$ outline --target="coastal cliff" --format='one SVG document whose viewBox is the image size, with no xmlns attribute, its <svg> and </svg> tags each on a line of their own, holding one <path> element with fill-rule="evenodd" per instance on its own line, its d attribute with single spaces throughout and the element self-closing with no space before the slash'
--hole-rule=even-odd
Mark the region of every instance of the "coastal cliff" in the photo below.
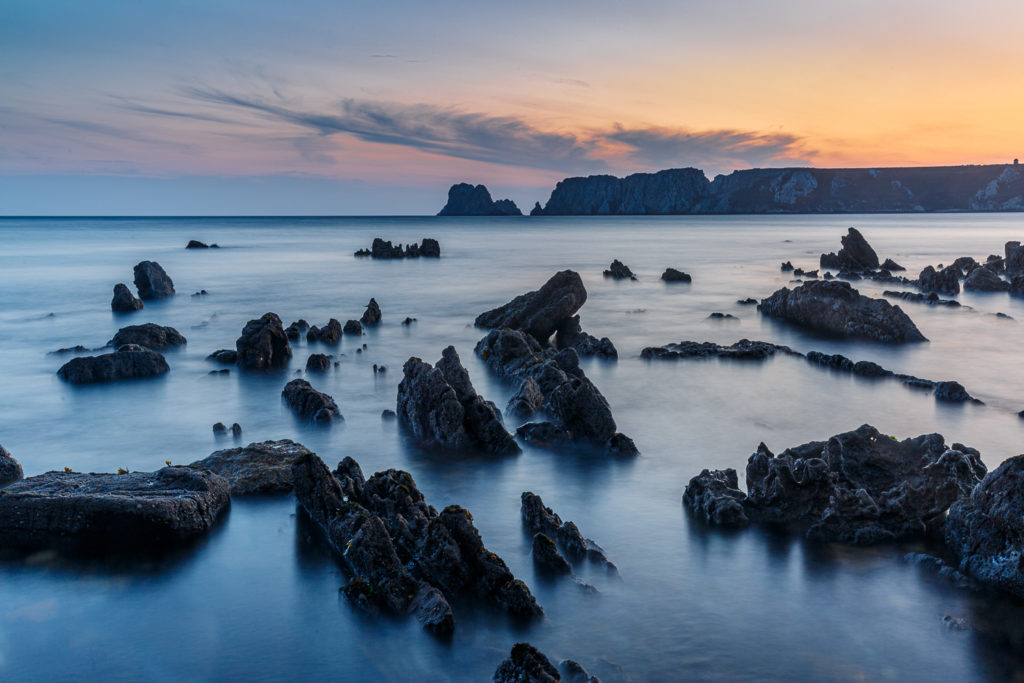
<svg viewBox="0 0 1024 683">
<path fill-rule="evenodd" d="M 447 203 L 437 215 L 442 216 L 522 216 L 522 211 L 509 199 L 492 200 L 490 193 L 484 185 L 473 185 L 466 183 L 460 183 L 452 186 L 449 191 Z"/>
<path fill-rule="evenodd" d="M 567 178 L 557 184 L 545 206 L 536 205 L 530 215 L 756 214 L 779 213 L 860 213 L 962 211 L 1024 211 L 1024 168 L 1015 165 L 989 165 L 860 169 L 784 168 L 740 170 L 708 181 L 703 172 L 694 168 L 673 169 L 652 173 L 638 173 L 622 178 L 606 175 Z"/>
</svg>

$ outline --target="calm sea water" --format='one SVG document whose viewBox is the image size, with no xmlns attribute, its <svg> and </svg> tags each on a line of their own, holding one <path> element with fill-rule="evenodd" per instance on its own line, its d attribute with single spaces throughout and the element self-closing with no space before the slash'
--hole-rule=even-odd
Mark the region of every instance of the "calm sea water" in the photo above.
<svg viewBox="0 0 1024 683">
<path fill-rule="evenodd" d="M 32 475 L 68 466 L 80 471 L 146 470 L 196 460 L 235 441 L 212 435 L 212 422 L 241 423 L 244 442 L 291 437 L 318 452 L 329 465 L 352 455 L 367 474 L 393 466 L 410 471 L 431 505 L 458 503 L 471 510 L 486 544 L 530 585 L 547 616 L 529 628 L 485 607 L 458 604 L 455 638 L 443 643 L 426 634 L 413 619 L 362 616 L 338 596 L 345 573 L 306 528 L 291 496 L 235 501 L 222 523 L 199 545 L 162 560 L 107 566 L 43 556 L 0 564 L 0 676 L 1 680 L 487 680 L 515 642 L 528 639 L 553 659 L 573 658 L 606 680 L 983 680 L 1024 676 L 1021 627 L 1024 610 L 1015 600 L 960 592 L 899 561 L 910 546 L 859 549 L 814 546 L 754 529 L 735 534 L 709 533 L 690 524 L 679 501 L 687 480 L 705 467 L 742 467 L 760 440 L 777 450 L 870 423 L 900 438 L 934 431 L 980 449 L 990 469 L 1022 449 L 1024 302 L 1002 295 L 960 295 L 971 311 L 903 304 L 931 343 L 898 347 L 820 339 L 763 318 L 736 299 L 765 296 L 788 282 L 780 261 L 815 269 L 818 253 L 836 250 L 847 226 L 856 225 L 878 251 L 917 272 L 924 265 L 1001 252 L 1004 241 L 1024 238 L 1024 218 L 1017 215 L 922 215 L 918 216 L 457 219 L 452 218 L 0 220 L 0 441 Z M 488 375 L 471 350 L 483 333 L 470 326 L 475 315 L 537 286 L 564 267 L 581 272 L 590 296 L 581 312 L 584 329 L 615 341 L 619 361 L 584 360 L 585 369 L 607 397 L 621 430 L 634 438 L 643 456 L 627 461 L 526 449 L 518 458 L 445 457 L 416 450 L 380 412 L 393 407 L 403 362 L 413 354 L 433 363 L 447 344 L 455 344 L 478 390 L 502 407 L 516 388 Z M 337 399 L 346 421 L 326 430 L 298 422 L 280 402 L 280 391 L 313 351 L 302 341 L 285 373 L 212 375 L 207 353 L 232 346 L 244 322 L 272 310 L 286 322 L 358 318 L 371 295 L 383 307 L 384 324 L 339 347 L 341 365 L 312 383 Z M 730 343 L 744 337 L 844 354 L 931 379 L 957 379 L 988 405 L 945 405 L 897 383 L 833 374 L 785 356 L 759 364 L 720 362 L 643 362 L 641 348 L 686 339 Z M 88 387 L 66 386 L 54 373 L 66 359 L 46 354 L 63 346 L 102 347 L 122 325 L 145 322 L 175 326 L 189 345 L 166 353 L 172 371 L 161 379 Z M 528 489 L 602 545 L 621 571 L 620 582 L 580 567 L 598 595 L 535 574 L 519 515 L 519 497 Z M 110 313 L 111 286 L 132 280 L 132 265 L 143 259 L 159 260 L 174 280 L 179 295 L 128 317 Z M 351 256 L 377 236 L 404 242 L 438 238 L 444 258 L 380 263 Z M 600 275 L 614 257 L 636 270 L 639 282 L 613 282 Z M 667 265 L 692 273 L 694 284 L 667 286 L 657 278 Z M 953 632 L 942 624 L 944 615 L 967 619 L 973 629 Z M 185 251 L 191 238 L 220 243 L 220 250 Z M 712 310 L 733 313 L 740 321 L 706 321 Z M 860 290 L 879 297 L 882 287 L 862 282 Z"/>
</svg>

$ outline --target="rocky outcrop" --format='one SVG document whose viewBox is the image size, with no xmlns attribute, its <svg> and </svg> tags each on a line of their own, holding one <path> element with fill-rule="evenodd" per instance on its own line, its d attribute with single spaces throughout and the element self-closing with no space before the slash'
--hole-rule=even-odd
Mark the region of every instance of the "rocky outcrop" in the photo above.
<svg viewBox="0 0 1024 683">
<path fill-rule="evenodd" d="M 310 329 L 310 325 L 303 318 L 290 324 L 285 330 L 286 335 L 290 341 L 296 341 L 300 340 L 303 333 Z"/>
<path fill-rule="evenodd" d="M 360 322 L 364 325 L 375 325 L 380 323 L 382 319 L 382 312 L 378 304 L 372 297 L 360 319 Z"/>
<path fill-rule="evenodd" d="M 894 261 L 890 258 L 887 258 L 881 265 L 881 269 L 886 270 L 892 272 L 903 271 L 907 270 L 905 268 Z"/>
<path fill-rule="evenodd" d="M 191 463 L 189 467 L 208 470 L 224 478 L 230 483 L 231 495 L 245 495 L 290 492 L 293 488 L 292 467 L 299 457 L 312 453 L 304 445 L 286 439 L 277 441 L 254 442 L 247 446 L 216 451 L 206 458 Z"/>
<path fill-rule="evenodd" d="M 842 248 L 836 253 L 822 254 L 820 258 L 820 267 L 838 270 L 858 271 L 875 269 L 879 268 L 879 260 L 875 251 L 859 231 L 851 227 L 846 235 L 841 238 Z"/>
<path fill-rule="evenodd" d="M 533 379 L 528 377 L 522 383 L 517 391 L 509 401 L 505 412 L 510 415 L 522 419 L 527 419 L 534 415 L 541 407 L 544 401 L 544 396 L 538 383 Z"/>
<path fill-rule="evenodd" d="M 128 313 L 140 310 L 144 307 L 144 303 L 133 295 L 129 288 L 124 283 L 118 283 L 113 290 L 113 297 L 111 303 L 111 309 L 115 312 L 124 313 Z"/>
<path fill-rule="evenodd" d="M 312 354 L 307 358 L 306 367 L 306 372 L 324 372 L 330 369 L 331 363 L 330 357 L 324 354 Z"/>
<path fill-rule="evenodd" d="M 987 268 L 978 266 L 973 269 L 963 282 L 964 291 L 992 292 L 1005 292 L 1009 290 L 1010 284 L 1002 279 L 994 272 Z"/>
<path fill-rule="evenodd" d="M 440 244 L 434 239 L 426 238 L 419 244 L 409 244 L 403 249 L 402 244 L 392 245 L 391 241 L 386 241 L 381 238 L 374 238 L 370 249 L 361 249 L 355 252 L 355 256 L 369 256 L 375 259 L 396 259 L 425 257 L 430 258 L 440 258 Z"/>
<path fill-rule="evenodd" d="M 160 326 L 152 323 L 122 327 L 107 344 L 108 346 L 119 347 L 128 344 L 132 344 L 145 347 L 152 350 L 161 350 L 187 344 L 187 339 L 175 329 L 171 327 Z"/>
<path fill-rule="evenodd" d="M 188 249 L 197 249 L 218 248 L 219 245 L 215 244 L 207 244 L 203 242 L 197 240 L 191 239 L 187 244 L 185 248 Z"/>
<path fill-rule="evenodd" d="M 959 557 L 959 570 L 984 583 L 1024 598 L 1024 454 L 1009 459 L 985 477 L 970 493 L 951 505 L 944 527 L 944 535 L 947 545 Z"/>
<path fill-rule="evenodd" d="M 793 289 L 782 288 L 758 305 L 758 309 L 763 315 L 782 319 L 823 333 L 886 343 L 898 343 L 927 341 L 910 318 L 898 306 L 894 306 L 883 300 L 870 298 L 862 295 L 847 283 L 835 281 L 815 281 L 805 283 Z"/>
<path fill-rule="evenodd" d="M 448 193 L 448 200 L 437 216 L 521 216 L 522 212 L 510 199 L 492 200 L 490 193 L 484 185 L 473 185 L 466 183 L 459 183 L 451 186 Z"/>
<path fill-rule="evenodd" d="M 555 338 L 555 346 L 559 349 L 573 348 L 580 357 L 596 356 L 613 359 L 618 357 L 617 350 L 609 338 L 605 337 L 598 339 L 582 330 L 579 315 L 565 319 L 558 327 Z"/>
<path fill-rule="evenodd" d="M 682 271 L 670 267 L 665 270 L 661 276 L 661 279 L 666 282 L 682 282 L 689 283 L 693 280 L 690 275 Z"/>
<path fill-rule="evenodd" d="M 637 280 L 636 276 L 630 268 L 617 259 L 616 259 L 610 264 L 609 268 L 603 271 L 604 277 L 619 280 L 624 279 Z"/>
<path fill-rule="evenodd" d="M 667 214 L 692 213 L 707 194 L 709 183 L 703 172 L 693 168 L 667 170 L 656 173 L 638 173 L 620 179 L 609 175 L 567 178 L 559 182 L 539 215 L 616 215 Z"/>
<path fill-rule="evenodd" d="M 343 333 L 347 335 L 352 335 L 359 336 L 363 334 L 363 329 L 361 323 L 357 320 L 347 320 L 343 328 Z"/>
<path fill-rule="evenodd" d="M 899 441 L 866 424 L 856 430 L 831 437 L 828 441 L 807 443 L 787 450 L 776 456 L 762 443 L 748 461 L 746 473 L 747 494 L 738 489 L 735 471 L 703 472 L 691 481 L 683 498 L 689 509 L 711 524 L 742 525 L 745 520 L 805 530 L 808 538 L 860 545 L 923 536 L 929 523 L 940 519 L 950 505 L 970 492 L 986 473 L 978 451 L 961 444 L 946 445 L 940 434 L 929 434 Z"/>
<path fill-rule="evenodd" d="M 415 613 L 426 629 L 438 634 L 451 633 L 455 619 L 448 599 L 465 595 L 491 600 L 513 615 L 529 618 L 543 614 L 526 585 L 513 576 L 502 559 L 485 548 L 467 510 L 453 504 L 439 513 L 426 502 L 408 473 L 392 469 L 365 479 L 357 462 L 346 457 L 332 474 L 315 454 L 302 454 L 293 465 L 293 481 L 297 499 L 347 565 L 354 579 L 342 590 L 353 603 L 364 608 L 381 607 L 397 614 Z"/>
<path fill-rule="evenodd" d="M 315 325 L 308 328 L 306 335 L 307 343 L 314 343 L 319 342 L 330 345 L 335 345 L 339 343 L 341 339 L 343 331 L 342 325 L 338 320 L 331 318 L 327 324 L 322 328 Z M 291 335 L 286 331 L 286 335 L 291 339 Z"/>
<path fill-rule="evenodd" d="M 731 345 L 725 346 L 710 342 L 683 341 L 659 347 L 645 347 L 640 354 L 642 359 L 708 358 L 714 357 L 745 360 L 763 360 L 778 352 L 791 355 L 803 355 L 793 351 L 790 347 L 765 342 L 743 339 Z"/>
<path fill-rule="evenodd" d="M 320 424 L 328 424 L 335 421 L 341 421 L 343 418 L 337 405 L 332 397 L 313 388 L 309 382 L 303 379 L 295 379 L 287 383 L 282 392 L 283 399 L 294 412 L 302 419 L 307 420 Z"/>
<path fill-rule="evenodd" d="M 534 551 L 536 555 L 538 543 L 535 536 L 542 536 L 550 542 L 556 541 L 568 557 L 578 561 L 585 559 L 605 567 L 613 573 L 617 572 L 616 566 L 608 560 L 602 548 L 595 541 L 583 537 L 576 524 L 570 521 L 565 522 L 550 508 L 545 506 L 540 496 L 530 492 L 522 492 L 521 497 L 521 515 L 524 526 L 534 537 Z M 553 569 L 559 565 L 558 561 L 550 556 L 552 548 L 542 547 L 542 553 L 552 564 Z M 542 546 L 547 545 L 540 541 Z"/>
<path fill-rule="evenodd" d="M 275 313 L 266 313 L 261 318 L 249 321 L 243 329 L 240 337 L 236 340 L 237 362 L 240 367 L 253 370 L 276 369 L 285 367 L 292 354 L 288 338 L 284 331 L 282 321 Z"/>
<path fill-rule="evenodd" d="M 0 496 L 0 542 L 3 546 L 29 549 L 70 547 L 75 550 L 102 550 L 135 551 L 141 548 L 161 549 L 168 544 L 183 541 L 206 532 L 229 502 L 230 486 L 227 480 L 211 472 L 184 467 L 167 467 L 151 473 L 89 474 L 69 472 L 50 472 L 22 480 L 7 487 Z"/>
<path fill-rule="evenodd" d="M 961 307 L 960 302 L 950 299 L 941 299 L 935 291 L 927 294 L 917 292 L 895 291 L 885 290 L 882 295 L 888 298 L 896 298 L 921 303 L 928 305 L 937 305 L 955 307 Z"/>
<path fill-rule="evenodd" d="M 475 320 L 475 326 L 490 329 L 511 328 L 525 331 L 539 341 L 546 342 L 557 330 L 560 324 L 574 315 L 586 303 L 587 293 L 579 274 L 571 270 L 564 270 L 555 274 L 538 290 L 521 295 L 504 305 L 481 314 Z"/>
<path fill-rule="evenodd" d="M 528 643 L 515 643 L 510 654 L 498 667 L 492 679 L 493 683 L 556 683 L 562 680 L 558 670 L 545 655 Z"/>
<path fill-rule="evenodd" d="M 920 272 L 917 282 L 918 286 L 923 292 L 930 292 L 939 294 L 956 295 L 960 292 L 960 273 L 959 269 L 951 265 L 937 272 L 933 266 L 929 265 Z"/>
<path fill-rule="evenodd" d="M 135 345 L 126 345 L 119 348 L 114 353 L 74 358 L 63 365 L 57 372 L 58 376 L 72 384 L 89 384 L 152 377 L 164 374 L 170 370 L 164 357 L 158 352 Z"/>
<path fill-rule="evenodd" d="M 23 471 L 22 467 L 6 449 L 0 446 L 0 489 L 23 478 Z"/>
<path fill-rule="evenodd" d="M 158 299 L 173 296 L 175 292 L 173 282 L 161 266 L 153 261 L 142 261 L 134 267 L 134 283 L 142 300 Z"/>
<path fill-rule="evenodd" d="M 454 347 L 450 346 L 443 350 L 441 359 L 434 367 L 417 358 L 410 358 L 403 367 L 403 378 L 398 387 L 397 412 L 400 423 L 421 443 L 429 447 L 442 447 L 456 449 L 477 449 L 497 454 L 518 453 L 520 449 L 513 438 L 504 428 L 499 411 L 493 403 L 485 400 L 475 391 Z"/>
</svg>

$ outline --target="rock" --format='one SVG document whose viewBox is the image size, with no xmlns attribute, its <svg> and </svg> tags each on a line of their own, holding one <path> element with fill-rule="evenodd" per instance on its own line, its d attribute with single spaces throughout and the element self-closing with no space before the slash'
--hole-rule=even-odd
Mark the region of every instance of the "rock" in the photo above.
<svg viewBox="0 0 1024 683">
<path fill-rule="evenodd" d="M 243 368 L 256 370 L 282 368 L 286 365 L 292 353 L 288 338 L 284 331 L 280 318 L 275 313 L 266 313 L 261 318 L 249 321 L 243 329 L 240 337 L 236 340 L 237 360 L 238 365 Z"/>
<path fill-rule="evenodd" d="M 780 268 L 781 272 L 793 272 L 794 268 L 793 264 L 789 261 L 787 261 L 782 263 Z M 823 264 L 821 267 L 825 267 Z"/>
<path fill-rule="evenodd" d="M 960 302 L 950 299 L 941 299 L 935 291 L 928 294 L 900 291 L 895 291 L 885 290 L 882 295 L 891 298 L 895 298 L 922 303 L 929 305 L 938 305 L 954 307 L 961 307 Z"/>
<path fill-rule="evenodd" d="M 543 533 L 536 533 L 533 538 L 533 558 L 536 565 L 549 572 L 559 574 L 572 574 L 572 568 L 568 561 L 562 556 L 552 539 Z"/>
<path fill-rule="evenodd" d="M 735 315 L 719 312 L 713 312 L 707 316 L 707 319 L 716 320 L 739 320 Z"/>
<path fill-rule="evenodd" d="M 581 330 L 580 317 L 576 315 L 566 319 L 560 323 L 556 332 L 555 345 L 558 349 L 573 348 L 580 357 L 595 355 L 606 358 L 618 358 L 617 351 L 610 339 L 606 337 L 599 339 Z"/>
<path fill-rule="evenodd" d="M 510 399 L 505 412 L 520 419 L 529 418 L 539 410 L 544 401 L 544 397 L 539 385 L 533 378 L 527 377 L 523 381 L 515 395 Z"/>
<path fill-rule="evenodd" d="M 790 355 L 799 355 L 789 347 L 766 342 L 743 339 L 731 345 L 725 346 L 709 342 L 683 341 L 659 347 L 645 347 L 641 353 L 641 359 L 651 359 L 702 358 L 715 357 L 743 360 L 763 360 L 778 352 Z"/>
<path fill-rule="evenodd" d="M 126 313 L 141 310 L 144 306 L 143 302 L 134 296 L 125 284 L 121 283 L 114 286 L 111 307 L 113 311 L 117 312 Z"/>
<path fill-rule="evenodd" d="M 595 676 L 590 675 L 587 670 L 574 660 L 566 659 L 559 663 L 559 670 L 563 673 L 565 683 L 601 683 L 600 679 Z"/>
<path fill-rule="evenodd" d="M 153 261 L 142 261 L 134 267 L 134 283 L 142 300 L 158 299 L 172 296 L 175 292 L 173 282 L 160 265 Z"/>
<path fill-rule="evenodd" d="M 416 318 L 412 318 L 407 316 L 401 323 L 404 326 L 408 326 L 417 321 L 417 319 Z"/>
<path fill-rule="evenodd" d="M 63 355 L 71 353 L 81 353 L 90 351 L 91 350 L 82 345 L 74 345 L 76 346 L 62 348 L 49 352 L 48 355 Z"/>
<path fill-rule="evenodd" d="M 425 238 L 421 241 L 420 248 L 420 253 L 423 258 L 440 258 L 441 253 L 439 244 L 436 239 L 429 238 Z"/>
<path fill-rule="evenodd" d="M 308 357 L 306 364 L 306 370 L 309 372 L 325 372 L 331 368 L 331 361 L 329 357 L 324 354 L 313 354 Z"/>
<path fill-rule="evenodd" d="M 198 240 L 189 240 L 188 244 L 186 245 L 186 249 L 206 249 L 210 246 Z"/>
<path fill-rule="evenodd" d="M 325 327 L 321 328 L 314 325 L 309 328 L 306 335 L 307 343 L 321 342 L 330 345 L 334 345 L 340 342 L 343 330 L 341 324 L 338 320 L 331 318 Z"/>
<path fill-rule="evenodd" d="M 691 479 L 684 491 L 683 503 L 693 514 L 706 523 L 726 527 L 741 527 L 749 523 L 743 504 L 748 496 L 738 489 L 738 476 L 734 469 L 730 469 L 710 471 L 706 469 Z"/>
<path fill-rule="evenodd" d="M 242 432 L 241 426 L 237 422 L 232 424 L 231 429 L 232 435 L 237 438 L 241 436 Z"/>
<path fill-rule="evenodd" d="M 1018 455 L 1007 460 L 987 475 L 970 493 L 951 505 L 944 527 L 945 542 L 959 559 L 959 570 L 985 584 L 1024 597 L 1024 487 L 1024 456 Z"/>
<path fill-rule="evenodd" d="M 212 426 L 212 430 L 215 435 L 225 435 L 227 432 L 227 426 L 221 422 L 217 422 Z"/>
<path fill-rule="evenodd" d="M 0 446 L 0 488 L 5 487 L 10 484 L 23 479 L 23 471 L 22 467 L 6 449 Z"/>
<path fill-rule="evenodd" d="M 492 679 L 493 683 L 555 683 L 561 681 L 561 677 L 557 669 L 545 655 L 528 643 L 522 642 L 514 645 L 509 656 L 497 668 Z"/>
<path fill-rule="evenodd" d="M 316 390 L 305 379 L 294 379 L 287 384 L 282 392 L 283 399 L 295 413 L 303 419 L 322 424 L 343 420 L 340 410 L 332 397 Z"/>
<path fill-rule="evenodd" d="M 344 334 L 351 335 L 362 335 L 363 331 L 362 325 L 359 321 L 355 320 L 348 320 L 345 324 L 343 330 Z"/>
<path fill-rule="evenodd" d="M 998 292 L 1004 292 L 1009 290 L 1010 284 L 1003 280 L 995 273 L 988 268 L 980 267 L 975 267 L 964 280 L 963 287 L 965 291 Z"/>
<path fill-rule="evenodd" d="M 107 344 L 116 348 L 129 344 L 141 346 L 153 350 L 159 350 L 187 344 L 187 339 L 174 328 L 161 326 L 151 323 L 122 327 Z"/>
<path fill-rule="evenodd" d="M 952 265 L 937 272 L 932 266 L 928 266 L 919 273 L 918 281 L 918 285 L 921 290 L 925 292 L 932 292 L 940 294 L 955 295 L 959 293 L 960 289 L 960 282 L 959 284 L 960 271 Z"/>
<path fill-rule="evenodd" d="M 684 282 L 689 283 L 693 280 L 690 275 L 682 271 L 670 267 L 665 270 L 661 276 L 661 279 L 666 282 Z"/>
<path fill-rule="evenodd" d="M 875 269 L 879 267 L 878 256 L 858 230 L 851 227 L 846 235 L 841 238 L 842 248 L 837 253 L 822 254 L 820 260 L 820 267 L 836 270 L 859 271 Z"/>
<path fill-rule="evenodd" d="M 236 350 L 222 349 L 214 352 L 207 356 L 207 359 L 226 364 L 235 364 L 237 361 L 238 355 Z"/>
<path fill-rule="evenodd" d="M 459 183 L 451 186 L 448 193 L 448 200 L 437 216 L 521 216 L 523 212 L 509 199 L 493 201 L 490 194 L 484 185 L 473 185 L 466 183 Z"/>
<path fill-rule="evenodd" d="M 422 582 L 416 595 L 411 602 L 409 610 L 416 615 L 419 622 L 425 629 L 438 636 L 448 635 L 454 631 L 455 622 L 453 610 L 441 591 L 434 587 Z"/>
<path fill-rule="evenodd" d="M 960 588 L 973 588 L 974 586 L 970 579 L 953 567 L 948 565 L 940 558 L 922 553 L 907 553 L 902 560 L 907 563 L 934 574 L 941 578 L 946 579 Z"/>
<path fill-rule="evenodd" d="M 934 394 L 937 400 L 956 402 L 973 402 L 980 403 L 982 402 L 971 396 L 959 382 L 951 381 L 943 381 L 935 384 Z"/>
<path fill-rule="evenodd" d="M 397 412 L 400 422 L 424 445 L 430 447 L 440 446 L 455 449 L 478 449 L 497 454 L 517 453 L 520 449 L 501 423 L 500 415 L 493 403 L 488 402 L 476 393 L 454 347 L 450 346 L 443 351 L 441 360 L 434 367 L 417 358 L 410 358 L 403 367 L 403 378 L 398 387 Z"/>
<path fill-rule="evenodd" d="M 388 409 L 383 410 L 381 415 L 382 419 L 387 421 L 392 420 L 397 418 L 397 414 L 395 411 Z"/>
<path fill-rule="evenodd" d="M 521 515 L 524 526 L 534 537 L 534 549 L 536 554 L 537 542 L 536 535 L 542 535 L 550 540 L 554 539 L 570 557 L 578 559 L 586 558 L 591 561 L 605 566 L 613 572 L 617 572 L 614 565 L 608 560 L 603 550 L 594 541 L 584 538 L 576 525 L 572 521 L 565 522 L 550 508 L 545 506 L 540 496 L 528 491 L 521 494 Z M 549 553 L 550 549 L 544 548 L 541 553 Z"/>
<path fill-rule="evenodd" d="M 413 244 L 404 250 L 401 244 L 393 245 L 390 241 L 386 241 L 381 238 L 375 238 L 370 249 L 361 249 L 355 252 L 355 256 L 370 256 L 375 259 L 395 259 L 424 257 L 435 258 L 440 258 L 440 248 L 437 240 L 429 238 L 423 239 L 420 245 Z"/>
<path fill-rule="evenodd" d="M 206 458 L 192 463 L 188 467 L 208 470 L 225 478 L 230 484 L 232 495 L 244 495 L 289 492 L 293 489 L 292 466 L 299 457 L 311 453 L 304 445 L 286 439 L 277 441 L 254 442 L 246 446 L 216 451 Z M 242 430 L 236 423 L 233 427 L 238 427 L 239 434 Z"/>
<path fill-rule="evenodd" d="M 898 306 L 894 306 L 883 300 L 870 298 L 862 295 L 847 283 L 836 281 L 816 281 L 805 283 L 794 289 L 782 288 L 760 303 L 758 309 L 766 316 L 780 318 L 825 333 L 886 343 L 901 343 L 927 340 L 910 319 Z"/>
<path fill-rule="evenodd" d="M 372 325 L 379 324 L 382 319 L 382 313 L 380 308 L 374 298 L 372 297 L 359 321 L 364 325 Z"/>
<path fill-rule="evenodd" d="M 617 259 L 615 259 L 608 268 L 603 273 L 604 277 L 610 277 L 617 280 L 626 279 L 636 280 L 637 278 L 630 268 Z"/>
<path fill-rule="evenodd" d="M 579 274 L 570 270 L 564 270 L 554 275 L 540 289 L 517 297 L 505 305 L 481 314 L 474 320 L 477 327 L 491 329 L 508 327 L 525 331 L 541 342 L 546 342 L 556 331 L 561 323 L 574 315 L 586 301 L 587 293 Z"/>
<path fill-rule="evenodd" d="M 390 241 L 385 241 L 380 238 L 374 238 L 371 248 L 371 254 L 373 259 L 389 259 L 404 258 L 405 256 L 401 245 L 393 246 Z"/>
<path fill-rule="evenodd" d="M 817 279 L 818 275 L 818 270 L 808 271 L 798 268 L 793 271 L 794 277 L 812 279 Z"/>
<path fill-rule="evenodd" d="M 290 324 L 285 330 L 286 335 L 290 341 L 297 341 L 301 339 L 302 333 L 308 331 L 310 327 L 307 321 L 301 319 Z"/>
<path fill-rule="evenodd" d="M 516 435 L 526 443 L 532 446 L 542 448 L 557 448 L 571 443 L 573 439 L 572 434 L 562 426 L 549 422 L 526 423 L 517 429 Z"/>
<path fill-rule="evenodd" d="M 1018 275 L 1024 274 L 1024 249 L 1019 242 L 1012 241 L 1005 244 L 1005 252 L 1004 266 L 1007 277 L 1012 278 Z"/>
<path fill-rule="evenodd" d="M 169 371 L 169 367 L 163 356 L 158 352 L 135 345 L 125 345 L 114 352 L 97 356 L 78 357 L 71 360 L 60 368 L 57 373 L 62 379 L 73 384 L 88 384 L 159 376 Z"/>
<path fill-rule="evenodd" d="M 905 268 L 894 261 L 891 258 L 887 258 L 881 266 L 882 269 L 893 272 L 904 271 L 907 269 Z"/>
<path fill-rule="evenodd" d="M 754 298 L 748 297 L 749 298 L 737 300 L 736 303 L 739 305 L 756 305 L 758 302 L 758 300 Z"/>
<path fill-rule="evenodd" d="M 70 547 L 75 550 L 102 550 L 135 551 L 141 548 L 164 549 L 167 544 L 186 540 L 206 532 L 229 502 L 230 486 L 227 480 L 213 473 L 184 467 L 167 467 L 151 473 L 87 474 L 68 472 L 50 472 L 23 480 L 8 486 L 0 497 L 0 541 L 4 546 L 31 549 Z"/>
</svg>

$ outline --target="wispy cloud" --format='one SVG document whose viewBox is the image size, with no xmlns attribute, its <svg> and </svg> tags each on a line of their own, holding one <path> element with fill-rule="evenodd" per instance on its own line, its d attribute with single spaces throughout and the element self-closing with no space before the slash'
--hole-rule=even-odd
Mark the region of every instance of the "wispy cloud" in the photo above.
<svg viewBox="0 0 1024 683">
<path fill-rule="evenodd" d="M 633 161 L 659 168 L 682 165 L 698 165 L 718 169 L 800 162 L 806 160 L 806 152 L 802 149 L 804 142 L 801 137 L 786 133 L 765 133 L 737 130 L 721 130 L 699 131 L 659 128 L 627 128 L 619 126 L 604 136 L 607 140 L 624 144 L 630 148 L 629 156 Z"/>
</svg>

